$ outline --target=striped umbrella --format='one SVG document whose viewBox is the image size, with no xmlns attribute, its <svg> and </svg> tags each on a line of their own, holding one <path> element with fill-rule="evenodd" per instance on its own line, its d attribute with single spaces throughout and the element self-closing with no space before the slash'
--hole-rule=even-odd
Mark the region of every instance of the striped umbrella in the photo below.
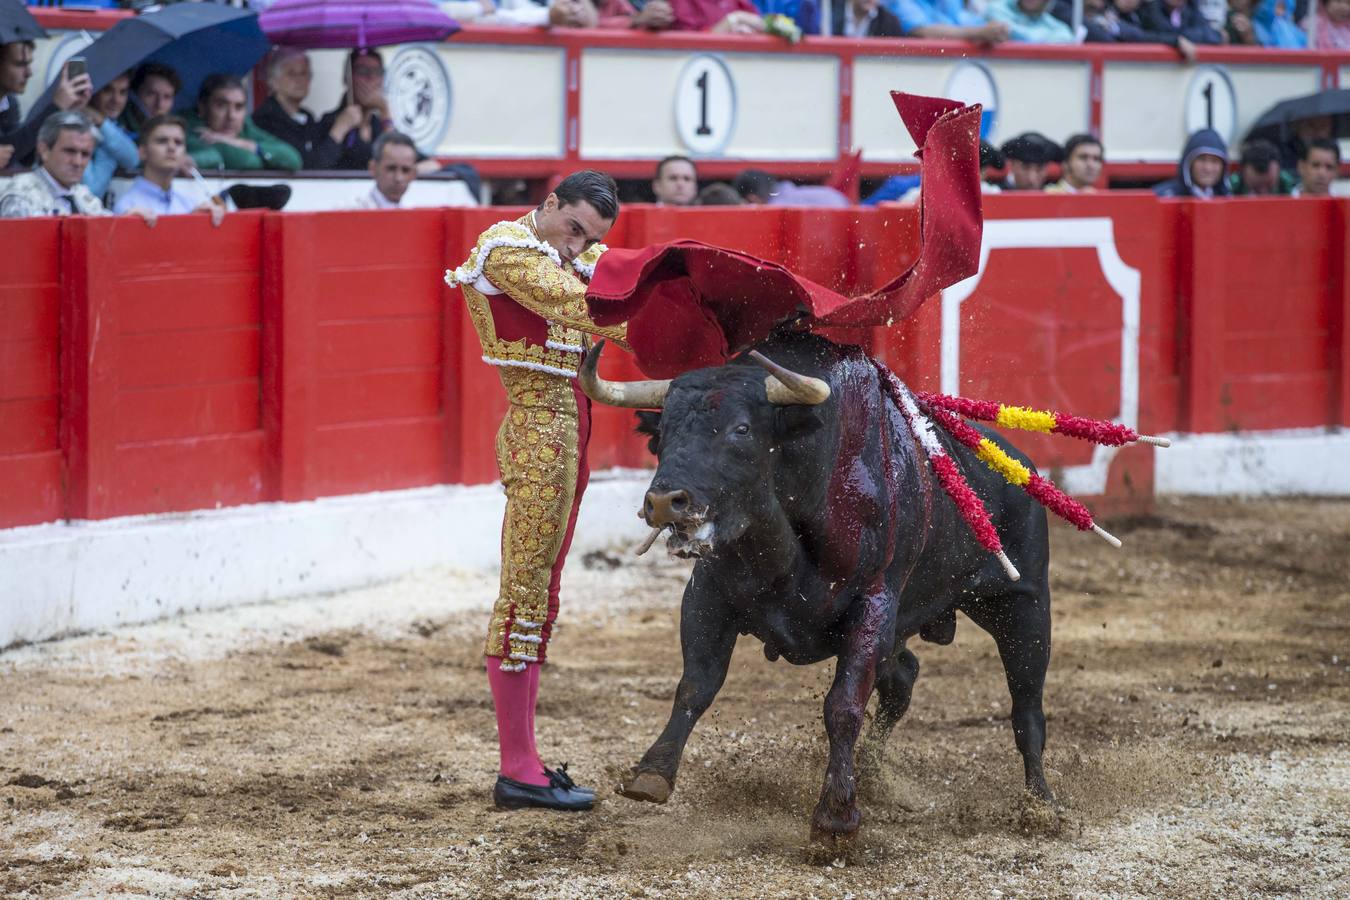
<svg viewBox="0 0 1350 900">
<path fill-rule="evenodd" d="M 278 0 L 259 15 L 262 30 L 274 44 L 310 49 L 329 48 L 366 48 L 404 43 L 442 40 L 458 31 L 460 25 L 428 0 L 289 0 Z"/>
</svg>

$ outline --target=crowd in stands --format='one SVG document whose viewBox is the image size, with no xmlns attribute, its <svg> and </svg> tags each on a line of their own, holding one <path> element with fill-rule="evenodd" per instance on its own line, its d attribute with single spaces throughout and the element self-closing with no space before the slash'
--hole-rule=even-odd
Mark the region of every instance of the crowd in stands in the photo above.
<svg viewBox="0 0 1350 900">
<path fill-rule="evenodd" d="M 18 100 L 32 74 L 33 42 L 19 41 L 0 46 L 0 168 L 32 167 L 0 188 L 0 217 L 58 214 L 108 214 L 110 182 L 118 171 L 139 176 L 114 210 L 140 213 L 151 225 L 158 214 L 209 211 L 218 225 L 224 208 L 282 207 L 290 193 L 286 186 L 256 187 L 240 184 L 217 196 L 205 189 L 201 171 L 298 170 L 303 168 L 365 172 L 373 179 L 370 191 L 349 199 L 350 208 L 396 208 L 417 175 L 441 170 L 462 180 L 477 195 L 481 182 L 470 166 L 443 164 L 419 154 L 411 138 L 394 131 L 384 90 L 385 66 L 378 50 L 354 50 L 344 71 L 344 92 L 338 105 L 320 118 L 303 106 L 313 78 L 309 58 L 303 51 L 279 49 L 266 66 L 270 95 L 251 116 L 248 111 L 248 91 L 242 78 L 219 73 L 205 77 L 195 98 L 185 98 L 177 72 L 152 62 L 120 74 L 95 93 L 89 75 L 62 68 L 48 108 L 24 118 Z M 173 176 L 193 176 L 200 187 L 191 198 L 172 186 Z"/>
<path fill-rule="evenodd" d="M 481 186 L 476 171 L 423 156 L 412 140 L 394 130 L 384 88 L 385 66 L 379 50 L 352 50 L 344 70 L 339 104 L 320 115 L 305 107 L 314 74 L 304 51 L 279 47 L 266 60 L 267 97 L 250 116 L 248 91 L 241 78 L 221 73 L 205 78 L 196 97 L 184 97 L 182 82 L 174 70 L 151 62 L 119 75 L 95 93 L 89 75 L 63 68 L 42 115 L 21 116 L 18 97 L 32 75 L 33 43 L 0 44 L 0 167 L 32 167 L 0 188 L 0 216 L 137 213 L 151 225 L 160 214 L 208 212 L 217 224 L 227 207 L 283 206 L 290 189 L 235 186 L 216 196 L 207 191 L 201 170 L 344 170 L 368 173 L 371 187 L 347 203 L 350 208 L 397 208 L 416 177 L 440 170 L 463 180 L 476 196 Z M 1295 22 L 1307 24 L 1315 46 L 1350 47 L 1350 0 L 1319 0 L 1308 10 L 1297 0 L 1085 0 L 1085 40 L 1165 43 L 1189 57 L 1197 44 L 1236 43 L 1302 47 L 1310 40 Z M 497 23 L 758 32 L 780 19 L 807 33 L 821 32 L 817 0 L 701 0 L 467 0 L 444 3 L 460 19 Z M 1232 175 L 1224 142 L 1213 131 L 1197 131 L 1183 147 L 1176 177 L 1154 188 L 1161 196 L 1326 195 L 1342 161 L 1329 118 L 1303 120 L 1284 147 L 1260 139 L 1246 144 Z M 842 0 L 832 5 L 832 33 L 848 36 L 956 38 L 988 44 L 1004 41 L 1065 42 L 1078 40 L 1066 22 L 1072 5 L 1066 0 Z M 1103 149 L 1099 139 L 1081 133 L 1060 144 L 1030 131 L 980 153 L 983 189 L 1081 193 L 1096 190 L 1102 181 Z M 700 185 L 694 160 L 675 155 L 660 162 L 650 186 L 655 202 L 673 206 L 746 204 L 848 206 L 852 200 L 833 186 L 796 184 L 750 168 L 731 181 Z M 863 203 L 917 200 L 919 176 L 897 176 L 884 181 Z M 108 191 L 117 171 L 137 175 L 134 184 L 112 205 Z M 192 176 L 200 188 L 189 195 L 174 186 L 174 176 Z M 1058 179 L 1047 176 L 1059 164 Z"/>
<path fill-rule="evenodd" d="M 1350 0 L 1085 0 L 1081 32 L 1074 34 L 1071 0 L 839 0 L 830 4 L 830 20 L 826 29 L 820 0 L 514 0 L 445 0 L 439 5 L 459 21 L 498 25 L 555 26 L 579 28 L 631 28 L 650 31 L 703 31 L 731 34 L 771 33 L 796 41 L 801 35 L 831 35 L 858 38 L 889 37 L 956 39 L 991 45 L 1006 41 L 1034 43 L 1118 42 L 1166 44 L 1190 59 L 1197 44 L 1237 44 L 1283 48 L 1350 49 Z"/>
</svg>

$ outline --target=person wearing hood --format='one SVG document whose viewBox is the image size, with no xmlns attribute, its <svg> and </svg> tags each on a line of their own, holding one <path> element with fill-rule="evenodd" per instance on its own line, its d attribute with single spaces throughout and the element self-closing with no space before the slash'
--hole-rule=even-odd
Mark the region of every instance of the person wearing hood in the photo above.
<svg viewBox="0 0 1350 900">
<path fill-rule="evenodd" d="M 1289 49 L 1301 49 L 1307 46 L 1307 36 L 1294 20 L 1294 12 L 1292 0 L 1259 0 L 1252 11 L 1251 22 L 1256 38 L 1262 46 Z"/>
<path fill-rule="evenodd" d="M 1224 176 L 1227 168 L 1228 154 L 1225 143 L 1217 132 L 1211 129 L 1202 129 L 1191 135 L 1186 144 L 1179 162 L 1177 177 L 1154 186 L 1154 193 L 1161 197 L 1190 197 L 1204 199 L 1230 195 L 1229 186 Z"/>
</svg>

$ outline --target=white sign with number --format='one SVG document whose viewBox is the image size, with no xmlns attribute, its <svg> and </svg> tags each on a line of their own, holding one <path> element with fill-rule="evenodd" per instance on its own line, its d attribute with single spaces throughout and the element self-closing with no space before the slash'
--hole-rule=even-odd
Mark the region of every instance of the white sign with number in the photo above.
<svg viewBox="0 0 1350 900">
<path fill-rule="evenodd" d="M 690 153 L 696 155 L 712 155 L 720 153 L 730 140 L 736 124 L 736 97 L 735 84 L 729 69 L 721 58 L 708 54 L 701 54 L 690 59 L 683 68 L 677 82 L 675 96 L 675 118 L 677 134 Z"/>
<path fill-rule="evenodd" d="M 1236 94 L 1225 67 L 1206 65 L 1197 68 L 1188 85 L 1184 109 L 1185 130 L 1188 135 L 1205 128 L 1216 130 L 1227 146 L 1233 143 L 1238 116 Z"/>
</svg>

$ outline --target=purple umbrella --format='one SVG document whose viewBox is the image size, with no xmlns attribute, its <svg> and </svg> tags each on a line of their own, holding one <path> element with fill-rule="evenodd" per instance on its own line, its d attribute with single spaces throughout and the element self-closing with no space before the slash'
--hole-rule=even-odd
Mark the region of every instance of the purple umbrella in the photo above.
<svg viewBox="0 0 1350 900">
<path fill-rule="evenodd" d="M 365 48 L 403 43 L 442 40 L 459 30 L 459 24 L 428 0 L 280 0 L 260 14 L 259 21 L 265 34 L 275 44 L 309 49 L 328 48 Z"/>
</svg>

